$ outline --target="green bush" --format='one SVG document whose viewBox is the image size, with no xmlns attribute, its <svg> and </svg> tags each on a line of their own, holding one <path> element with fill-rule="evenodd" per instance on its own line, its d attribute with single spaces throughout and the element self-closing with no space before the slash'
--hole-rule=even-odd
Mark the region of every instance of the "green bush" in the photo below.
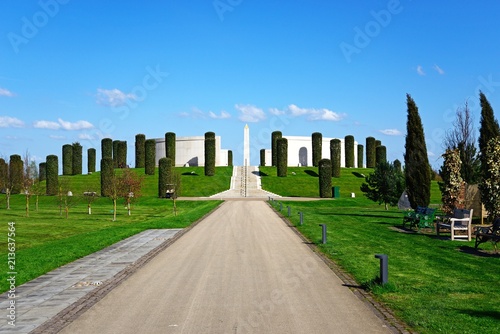
<svg viewBox="0 0 500 334">
<path fill-rule="evenodd" d="M 374 168 L 376 163 L 375 141 L 376 141 L 374 137 L 367 137 L 366 140 L 366 167 L 369 168 Z"/>
<path fill-rule="evenodd" d="M 101 141 L 101 157 L 102 159 L 107 158 L 113 158 L 113 142 L 111 138 L 103 138 Z"/>
<path fill-rule="evenodd" d="M 314 132 L 313 134 L 312 132 L 312 162 L 314 167 L 318 167 L 319 162 L 322 158 L 322 134 L 318 132 Z"/>
<path fill-rule="evenodd" d="M 155 139 L 147 139 L 145 142 L 145 174 L 148 175 L 153 175 L 155 174 L 156 154 L 156 143 Z"/>
<path fill-rule="evenodd" d="M 358 143 L 357 150 L 357 167 L 359 168 L 363 168 L 363 149 L 364 149 L 363 145 L 359 144 Z"/>
<path fill-rule="evenodd" d="M 117 160 L 118 168 L 126 168 L 127 166 L 127 141 L 119 141 L 117 145 Z"/>
<path fill-rule="evenodd" d="M 82 146 L 80 143 L 76 142 L 72 145 L 73 150 L 72 167 L 72 175 L 80 175 L 82 174 L 83 154 L 82 150 L 83 150 Z"/>
<path fill-rule="evenodd" d="M 271 165 L 273 166 L 277 166 L 277 159 L 278 161 L 277 155 L 278 157 L 277 148 L 277 140 L 281 138 L 282 138 L 282 133 L 279 131 L 274 131 L 273 133 L 272 131 L 271 144 L 271 150 L 272 160 Z"/>
<path fill-rule="evenodd" d="M 382 162 L 387 162 L 386 151 L 386 147 L 382 145 L 376 147 L 376 165 L 377 165 Z"/>
<path fill-rule="evenodd" d="M 261 149 L 260 152 L 260 166 L 265 166 L 265 149 Z"/>
<path fill-rule="evenodd" d="M 233 152 L 230 150 L 228 150 L 228 166 L 232 167 L 233 165 Z"/>
<path fill-rule="evenodd" d="M 94 173 L 96 169 L 96 149 L 94 148 L 89 148 L 87 151 L 87 165 L 88 173 Z"/>
<path fill-rule="evenodd" d="M 330 159 L 321 159 L 318 164 L 319 184 L 319 194 L 321 198 L 332 198 L 332 182 L 331 178 L 332 172 L 332 165 Z"/>
<path fill-rule="evenodd" d="M 277 176 L 280 177 L 286 177 L 287 175 L 287 171 L 288 163 L 287 159 L 288 153 L 288 142 L 286 138 L 281 138 L 277 139 Z"/>
<path fill-rule="evenodd" d="M 346 135 L 344 141 L 345 139 L 345 166 L 346 168 L 350 168 L 354 167 L 354 137 L 351 135 Z"/>
<path fill-rule="evenodd" d="M 39 164 L 39 182 L 46 180 L 46 162 L 42 162 L 40 163 Z M 0 164 L 1 166 L 1 161 Z M 1 190 L 1 185 L 0 188 Z"/>
<path fill-rule="evenodd" d="M 72 169 L 73 167 L 73 146 L 69 144 L 65 144 L 62 148 L 63 171 L 63 175 L 73 175 Z"/>
<path fill-rule="evenodd" d="M 207 132 L 205 135 L 204 147 L 204 151 L 205 161 L 204 166 L 205 176 L 214 176 L 215 174 L 215 163 L 216 159 L 215 144 L 215 134 L 212 132 Z"/>
<path fill-rule="evenodd" d="M 146 138 L 144 134 L 137 134 L 135 137 L 135 168 L 144 168 L 145 166 L 145 142 Z"/>
<path fill-rule="evenodd" d="M 172 160 L 169 158 L 161 158 L 159 161 L 159 167 L 158 190 L 158 197 L 162 198 L 166 196 L 166 191 L 172 187 L 170 186 L 173 182 L 173 169 Z"/>
<path fill-rule="evenodd" d="M 120 141 L 121 140 L 114 140 L 112 143 L 112 156 L 113 160 L 114 168 L 118 168 L 119 162 L 118 148 Z"/>
<path fill-rule="evenodd" d="M 400 160 L 396 159 L 393 163 L 394 169 L 400 172 L 402 172 L 402 164 Z"/>
<path fill-rule="evenodd" d="M 58 195 L 58 182 L 59 184 L 58 175 L 58 157 L 55 155 L 48 155 L 46 158 L 46 195 Z"/>
<path fill-rule="evenodd" d="M 339 139 L 332 139 L 330 142 L 330 151 L 331 161 L 332 177 L 338 178 L 340 177 L 341 165 L 341 140 Z"/>
<path fill-rule="evenodd" d="M 9 182 L 8 177 L 8 164 L 4 159 L 0 158 L 0 191 L 4 190 L 7 186 L 8 187 Z"/>
<path fill-rule="evenodd" d="M 100 168 L 101 172 L 100 174 L 101 180 L 101 196 L 106 197 L 112 195 L 113 182 L 114 174 L 114 162 L 112 158 L 105 158 L 101 159 L 101 164 Z"/>
<path fill-rule="evenodd" d="M 173 166 L 177 165 L 176 164 L 176 134 L 172 132 L 167 132 L 165 135 L 165 151 L 166 157 L 170 159 Z"/>
<path fill-rule="evenodd" d="M 20 194 L 23 188 L 24 174 L 24 164 L 22 159 L 20 155 L 15 154 L 10 156 L 9 169 L 9 181 L 11 188 L 11 194 Z"/>
</svg>

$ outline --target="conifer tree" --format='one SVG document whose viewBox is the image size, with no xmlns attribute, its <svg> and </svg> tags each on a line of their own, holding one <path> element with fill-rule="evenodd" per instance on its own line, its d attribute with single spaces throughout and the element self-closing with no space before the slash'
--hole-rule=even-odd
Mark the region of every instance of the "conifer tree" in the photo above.
<svg viewBox="0 0 500 334">
<path fill-rule="evenodd" d="M 481 163 L 481 176 L 484 177 L 487 172 L 486 167 L 487 169 L 486 155 L 487 147 L 490 140 L 499 136 L 500 136 L 500 130 L 499 125 L 496 119 L 495 119 L 493 110 L 489 102 L 484 94 L 480 91 L 480 100 L 481 110 L 480 127 L 479 131 L 480 133 L 478 142 L 480 159 Z"/>
<path fill-rule="evenodd" d="M 271 146 L 271 153 L 272 157 L 271 166 L 277 166 L 277 142 L 278 139 L 282 138 L 282 133 L 279 131 L 274 131 L 273 133 L 272 131 Z"/>
<path fill-rule="evenodd" d="M 145 166 L 145 144 L 146 136 L 143 134 L 137 134 L 135 137 L 135 168 L 144 168 Z"/>
<path fill-rule="evenodd" d="M 314 167 L 318 167 L 319 163 L 319 162 L 322 158 L 322 134 L 318 132 L 314 132 L 313 134 L 312 132 L 312 162 Z"/>
<path fill-rule="evenodd" d="M 404 156 L 405 166 L 405 176 L 408 198 L 413 209 L 419 206 L 427 207 L 430 202 L 431 168 L 428 159 L 426 144 L 422 122 L 416 105 L 411 96 L 407 93 L 407 133 L 405 143 L 405 152 Z"/>
<path fill-rule="evenodd" d="M 288 156 L 288 142 L 286 138 L 279 138 L 277 141 L 277 176 L 280 177 L 285 177 L 287 176 Z"/>
<path fill-rule="evenodd" d="M 167 132 L 165 135 L 165 151 L 166 157 L 170 159 L 173 166 L 177 165 L 176 164 L 176 134 L 172 132 Z"/>
</svg>

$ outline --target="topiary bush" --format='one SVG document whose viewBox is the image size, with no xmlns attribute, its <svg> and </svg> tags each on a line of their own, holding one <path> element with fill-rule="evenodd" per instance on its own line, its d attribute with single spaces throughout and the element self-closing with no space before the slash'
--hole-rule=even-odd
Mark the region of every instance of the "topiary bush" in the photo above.
<svg viewBox="0 0 500 334">
<path fill-rule="evenodd" d="M 321 159 L 318 164 L 319 184 L 319 196 L 322 198 L 332 198 L 332 182 L 331 178 L 332 172 L 332 165 L 330 159 Z"/>
<path fill-rule="evenodd" d="M 386 151 L 386 147 L 382 145 L 376 147 L 376 165 L 382 162 L 387 162 Z"/>
<path fill-rule="evenodd" d="M 273 133 L 272 131 L 271 144 L 271 150 L 272 160 L 271 162 L 272 166 L 277 166 L 277 155 L 278 157 L 277 148 L 277 140 L 281 138 L 282 138 L 282 133 L 279 131 L 274 131 Z"/>
<path fill-rule="evenodd" d="M 205 159 L 204 168 L 205 176 L 214 176 L 215 174 L 215 163 L 216 159 L 215 144 L 215 134 L 212 132 L 208 132 L 205 134 L 204 149 L 204 153 Z"/>
<path fill-rule="evenodd" d="M 15 154 L 10 156 L 9 167 L 9 182 L 11 189 L 11 194 L 20 194 L 23 188 L 24 174 L 24 164 L 22 159 L 20 155 Z"/>
<path fill-rule="evenodd" d="M 58 186 L 59 182 L 58 177 L 58 157 L 55 155 L 48 155 L 46 158 L 46 194 L 52 196 L 58 194 Z"/>
<path fill-rule="evenodd" d="M 265 166 L 265 149 L 261 149 L 260 152 L 260 166 Z"/>
<path fill-rule="evenodd" d="M 375 139 L 374 137 L 367 137 L 366 140 L 366 167 L 369 168 L 375 168 L 376 162 Z"/>
<path fill-rule="evenodd" d="M 106 197 L 112 195 L 113 188 L 114 170 L 114 163 L 113 159 L 108 157 L 101 159 L 100 167 L 101 173 L 100 172 L 101 180 L 101 196 Z"/>
<path fill-rule="evenodd" d="M 96 149 L 92 148 L 89 148 L 87 151 L 87 167 L 88 173 L 94 173 L 96 170 Z"/>
<path fill-rule="evenodd" d="M 344 140 L 346 141 L 344 142 L 345 148 L 345 166 L 346 168 L 350 168 L 355 167 L 354 164 L 354 137 L 351 135 L 347 135 Z"/>
<path fill-rule="evenodd" d="M 170 159 L 174 167 L 176 164 L 176 134 L 172 132 L 167 132 L 165 135 L 165 149 L 166 157 Z"/>
<path fill-rule="evenodd" d="M 322 134 L 318 132 L 314 132 L 313 134 L 312 132 L 312 162 L 314 167 L 318 167 L 319 162 L 322 158 Z"/>
<path fill-rule="evenodd" d="M 39 182 L 46 180 L 46 162 L 42 162 L 40 163 L 39 164 Z M 1 166 L 1 162 L 0 164 Z"/>
<path fill-rule="evenodd" d="M 358 144 L 357 147 L 357 167 L 359 168 L 363 168 L 363 149 L 364 149 L 363 145 Z"/>
<path fill-rule="evenodd" d="M 340 177 L 341 163 L 341 140 L 339 139 L 332 139 L 330 142 L 330 151 L 331 161 L 332 177 L 338 178 Z"/>
<path fill-rule="evenodd" d="M 145 142 L 146 138 L 144 134 L 137 134 L 135 137 L 135 168 L 144 168 L 145 166 Z"/>
<path fill-rule="evenodd" d="M 80 175 L 82 174 L 83 154 L 83 149 L 81 144 L 77 142 L 74 142 L 72 146 L 73 151 L 72 166 L 72 175 Z"/>
<path fill-rule="evenodd" d="M 287 168 L 288 164 L 287 160 L 288 154 L 288 142 L 286 138 L 281 138 L 277 139 L 277 176 L 280 177 L 286 177 L 287 175 Z"/>
<path fill-rule="evenodd" d="M 120 141 L 121 140 L 114 140 L 112 143 L 112 157 L 114 165 L 114 168 L 118 168 L 119 160 L 118 152 L 118 148 Z"/>
<path fill-rule="evenodd" d="M 117 160 L 118 168 L 126 168 L 127 166 L 127 141 L 119 141 L 117 145 Z"/>
<path fill-rule="evenodd" d="M 156 143 L 155 139 L 147 139 L 145 143 L 145 174 L 148 175 L 153 175 L 155 174 L 156 154 Z"/>
<path fill-rule="evenodd" d="M 228 150 L 228 166 L 232 167 L 233 165 L 233 152 L 230 150 Z"/>
<path fill-rule="evenodd" d="M 6 186 L 7 188 L 9 184 L 8 173 L 8 164 L 4 159 L 0 158 L 0 191 L 2 191 L 6 189 Z"/>
<path fill-rule="evenodd" d="M 159 167 L 158 190 L 158 197 L 162 198 L 166 196 L 167 190 L 172 189 L 171 185 L 173 182 L 173 169 L 172 160 L 169 158 L 161 158 L 159 161 Z"/>
<path fill-rule="evenodd" d="M 62 151 L 63 175 L 73 175 L 72 169 L 73 167 L 73 146 L 69 144 L 66 144 L 62 146 Z"/>
<path fill-rule="evenodd" d="M 107 158 L 113 158 L 113 142 L 111 138 L 103 138 L 101 141 L 101 157 L 102 159 Z"/>
</svg>

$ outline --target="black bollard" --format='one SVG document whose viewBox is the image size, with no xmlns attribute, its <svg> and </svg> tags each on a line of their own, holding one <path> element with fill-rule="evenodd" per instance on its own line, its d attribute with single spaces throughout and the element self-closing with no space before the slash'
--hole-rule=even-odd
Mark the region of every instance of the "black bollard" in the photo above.
<svg viewBox="0 0 500 334">
<path fill-rule="evenodd" d="M 299 225 L 300 224 L 302 227 L 303 223 L 303 212 L 298 212 L 300 219 Z"/>
<path fill-rule="evenodd" d="M 376 254 L 375 257 L 376 258 L 380 259 L 380 283 L 383 285 L 387 283 L 388 283 L 388 256 L 385 254 Z"/>
<path fill-rule="evenodd" d="M 327 233 L 327 229 L 326 224 L 319 224 L 319 226 L 322 226 L 322 244 L 326 244 L 327 240 L 326 233 Z"/>
<path fill-rule="evenodd" d="M 291 208 L 292 207 L 288 206 L 288 217 L 292 216 L 291 215 Z"/>
<path fill-rule="evenodd" d="M 283 209 L 283 205 L 280 201 L 280 213 Z"/>
</svg>

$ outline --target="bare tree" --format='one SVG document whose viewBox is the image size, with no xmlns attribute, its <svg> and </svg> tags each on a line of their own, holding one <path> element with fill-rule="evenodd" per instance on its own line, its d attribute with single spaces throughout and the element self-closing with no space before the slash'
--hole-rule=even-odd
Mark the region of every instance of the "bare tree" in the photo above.
<svg viewBox="0 0 500 334">
<path fill-rule="evenodd" d="M 467 100 L 463 107 L 457 109 L 456 115 L 456 119 L 453 124 L 453 128 L 446 133 L 444 141 L 445 150 L 453 150 L 458 149 L 460 154 L 460 160 L 462 161 L 461 170 L 461 178 L 468 184 L 476 184 L 479 179 L 479 174 L 480 162 L 477 155 L 475 129 L 473 123 L 473 118 Z"/>
</svg>

